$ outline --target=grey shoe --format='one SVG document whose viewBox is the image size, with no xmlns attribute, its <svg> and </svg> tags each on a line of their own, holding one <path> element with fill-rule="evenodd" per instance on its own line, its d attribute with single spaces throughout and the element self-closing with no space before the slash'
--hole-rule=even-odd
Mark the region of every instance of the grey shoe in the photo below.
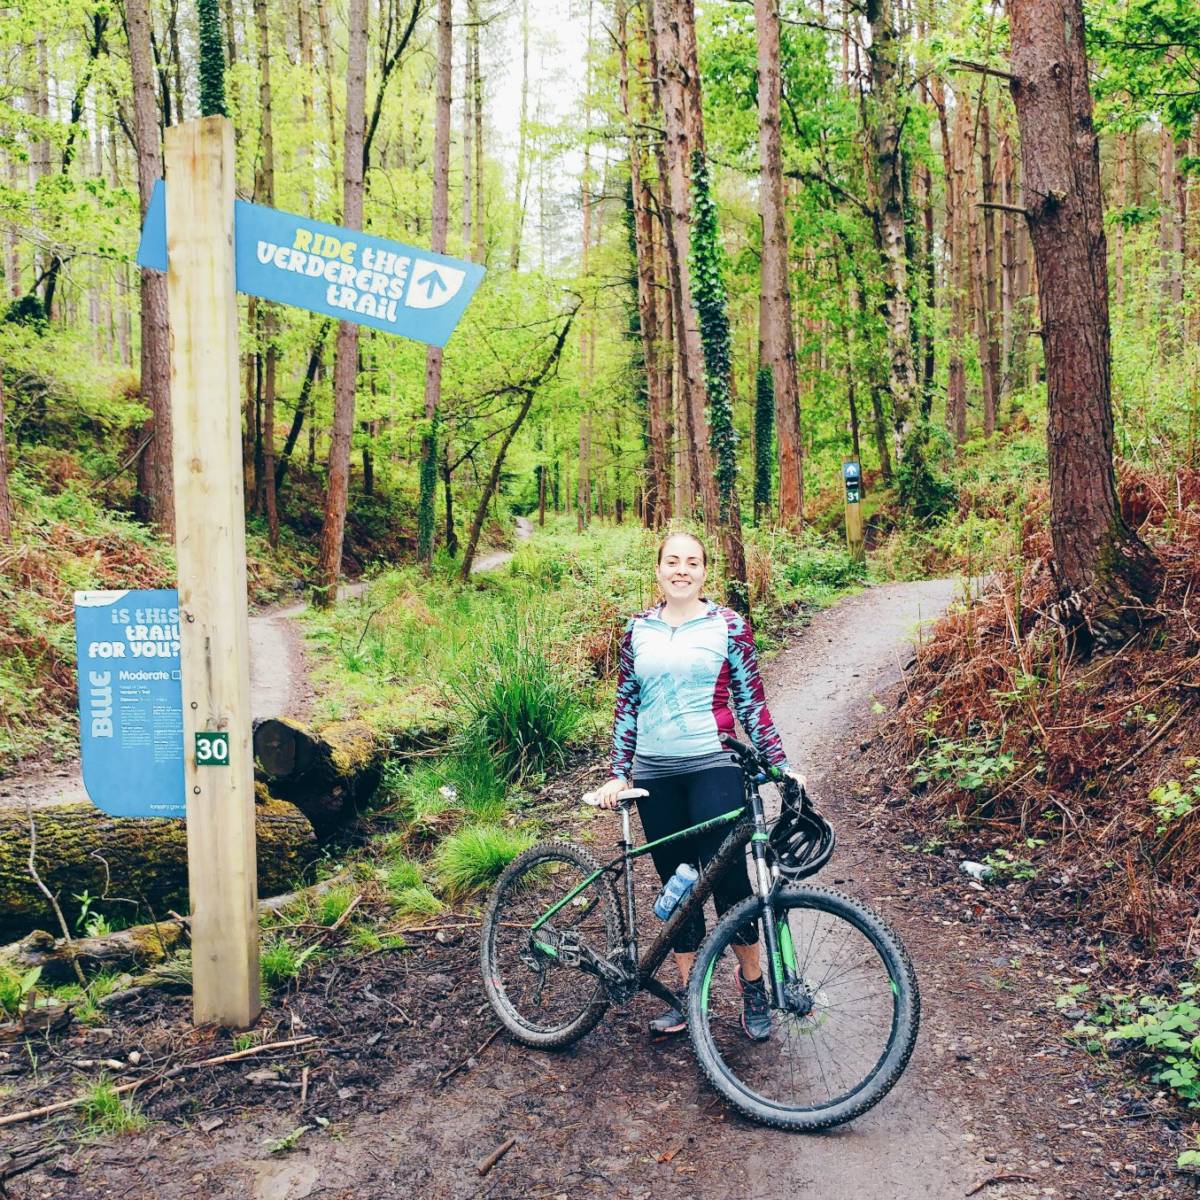
<svg viewBox="0 0 1200 1200">
<path fill-rule="evenodd" d="M 662 1035 L 671 1035 L 679 1033 L 686 1029 L 687 1024 L 685 1013 L 686 1002 L 685 998 L 686 992 L 682 989 L 678 989 L 675 993 L 677 1000 L 676 1005 L 667 1009 L 650 1021 L 649 1028 L 652 1033 Z"/>
<path fill-rule="evenodd" d="M 751 1041 L 763 1041 L 770 1037 L 772 1025 L 770 1007 L 764 981 L 762 977 L 752 981 L 743 979 L 740 964 L 735 971 L 735 978 L 738 989 L 742 993 L 743 1006 L 742 1023 L 745 1034 Z"/>
</svg>

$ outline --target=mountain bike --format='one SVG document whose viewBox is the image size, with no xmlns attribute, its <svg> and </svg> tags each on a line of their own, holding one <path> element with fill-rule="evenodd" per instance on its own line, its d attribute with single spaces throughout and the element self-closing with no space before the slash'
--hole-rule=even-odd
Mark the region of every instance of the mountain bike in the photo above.
<svg viewBox="0 0 1200 1200">
<path fill-rule="evenodd" d="M 560 1048 L 574 1043 L 595 1027 L 611 1004 L 622 1005 L 643 989 L 674 1006 L 676 997 L 655 977 L 680 926 L 706 902 L 716 880 L 750 849 L 753 895 L 726 912 L 700 945 L 687 988 L 687 1024 L 696 1059 L 711 1084 L 745 1116 L 787 1130 L 818 1131 L 853 1120 L 879 1102 L 897 1082 L 913 1051 L 919 1024 L 919 989 L 907 951 L 882 918 L 863 903 L 831 888 L 797 885 L 827 864 L 836 844 L 833 830 L 802 790 L 748 745 L 723 736 L 732 760 L 743 768 L 744 802 L 740 807 L 654 843 L 633 845 L 630 806 L 647 792 L 632 788 L 618 796 L 621 821 L 620 853 L 603 865 L 577 844 L 556 840 L 537 844 L 512 861 L 495 884 L 487 904 L 481 936 L 481 966 L 486 993 L 501 1023 L 518 1042 L 534 1048 Z M 698 879 L 640 957 L 632 862 L 656 845 L 726 824 L 730 831 Z M 772 1036 L 752 1043 L 741 1030 L 741 1000 L 733 946 L 749 922 L 758 923 L 760 956 L 772 1013 Z M 780 786 L 781 815 L 768 822 L 759 786 L 768 781 Z"/>
</svg>

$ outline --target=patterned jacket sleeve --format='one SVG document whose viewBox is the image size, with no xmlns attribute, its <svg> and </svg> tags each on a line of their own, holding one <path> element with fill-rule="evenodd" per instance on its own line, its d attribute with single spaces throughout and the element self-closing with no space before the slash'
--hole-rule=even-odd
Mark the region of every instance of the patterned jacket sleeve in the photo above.
<svg viewBox="0 0 1200 1200">
<path fill-rule="evenodd" d="M 630 780 L 636 743 L 638 713 L 640 704 L 640 689 L 635 670 L 633 643 L 632 637 L 634 621 L 630 620 L 626 627 L 620 644 L 611 764 L 614 777 Z"/>
<path fill-rule="evenodd" d="M 730 688 L 737 717 L 754 745 L 772 765 L 787 768 L 787 758 L 765 699 L 765 692 L 758 668 L 752 630 L 748 622 L 740 615 L 729 609 L 723 609 L 728 631 L 728 656 L 730 667 Z"/>
</svg>

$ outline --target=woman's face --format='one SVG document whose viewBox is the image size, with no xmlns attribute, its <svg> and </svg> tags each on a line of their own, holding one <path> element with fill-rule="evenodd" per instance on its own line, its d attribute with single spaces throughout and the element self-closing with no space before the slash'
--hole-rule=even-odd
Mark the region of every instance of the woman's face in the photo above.
<svg viewBox="0 0 1200 1200">
<path fill-rule="evenodd" d="M 699 597 L 706 577 L 702 548 L 696 540 L 685 535 L 670 537 L 664 545 L 656 571 L 656 577 L 665 597 L 672 602 L 685 604 Z"/>
</svg>

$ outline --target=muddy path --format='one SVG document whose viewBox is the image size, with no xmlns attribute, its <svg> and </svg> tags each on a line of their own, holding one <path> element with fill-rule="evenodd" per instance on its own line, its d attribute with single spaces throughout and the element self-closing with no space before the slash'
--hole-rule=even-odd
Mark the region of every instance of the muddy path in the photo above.
<svg viewBox="0 0 1200 1200">
<path fill-rule="evenodd" d="M 12 1197 L 121 1197 L 184 1200 L 200 1192 L 214 1200 L 371 1200 L 414 1196 L 634 1200 L 810 1197 L 814 1200 L 1096 1199 L 1102 1196 L 1164 1197 L 1192 1193 L 1160 1170 L 1168 1155 L 1139 1100 L 1066 1043 L 1054 1000 L 1074 971 L 1068 950 L 1029 926 L 1001 893 L 982 902 L 963 880 L 936 878 L 921 855 L 902 848 L 886 784 L 869 765 L 878 702 L 890 704 L 919 621 L 932 618 L 951 600 L 954 583 L 930 582 L 872 588 L 819 615 L 766 670 L 769 700 L 790 755 L 809 775 L 810 789 L 839 831 L 839 851 L 820 879 L 866 899 L 886 915 L 912 952 L 924 996 L 921 1039 L 906 1075 L 883 1104 L 847 1128 L 808 1138 L 765 1130 L 742 1119 L 702 1083 L 685 1039 L 648 1039 L 644 1030 L 658 1003 L 641 996 L 567 1052 L 528 1052 L 499 1035 L 479 985 L 473 916 L 437 918 L 441 928 L 412 935 L 408 951 L 325 965 L 270 1014 L 277 1039 L 311 1032 L 320 1042 L 310 1053 L 192 1076 L 187 1087 L 147 1088 L 146 1111 L 161 1122 L 145 1133 L 103 1140 L 48 1161 L 9 1183 Z M 189 1038 L 184 1001 L 151 1001 L 127 1015 L 125 1028 L 107 1031 L 110 1050 L 141 1048 L 152 1062 L 164 1040 L 176 1049 Z M 604 846 L 616 829 L 579 816 L 573 798 L 599 775 L 593 770 L 561 781 L 551 817 Z M 515 1143 L 485 1176 L 476 1164 L 512 1137 Z M 46 1139 L 48 1130 L 26 1129 L 24 1140 Z M 251 1074 L 257 1064 L 274 1070 L 271 1080 Z M 277 1141 L 307 1125 L 284 1150 Z"/>
</svg>

